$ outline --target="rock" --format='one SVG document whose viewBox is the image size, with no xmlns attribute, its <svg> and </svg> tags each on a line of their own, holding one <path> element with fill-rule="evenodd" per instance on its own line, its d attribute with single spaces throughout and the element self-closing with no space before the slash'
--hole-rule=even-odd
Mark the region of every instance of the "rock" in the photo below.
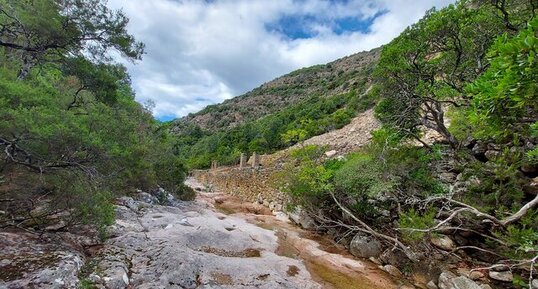
<svg viewBox="0 0 538 289">
<path fill-rule="evenodd" d="M 536 166 L 526 164 L 526 165 L 521 166 L 521 171 L 526 174 L 533 174 L 538 172 L 538 167 Z"/>
<path fill-rule="evenodd" d="M 284 207 L 280 204 L 276 204 L 274 208 L 274 211 L 279 212 L 281 212 L 283 208 Z"/>
<path fill-rule="evenodd" d="M 535 177 L 527 184 L 523 187 L 523 189 L 525 193 L 534 195 L 538 194 L 538 177 Z"/>
<path fill-rule="evenodd" d="M 261 193 L 258 194 L 256 199 L 258 204 L 263 204 L 263 198 Z"/>
<path fill-rule="evenodd" d="M 392 265 L 384 265 L 386 266 L 382 266 L 381 269 L 393 276 L 399 278 L 401 278 L 403 275 L 399 269 Z"/>
<path fill-rule="evenodd" d="M 484 154 L 484 155 L 489 161 L 494 160 L 501 155 L 501 153 L 500 151 L 492 150 L 487 150 Z"/>
<path fill-rule="evenodd" d="M 435 237 L 431 238 L 431 243 L 438 248 L 439 248 L 446 251 L 451 251 L 455 249 L 456 247 L 456 245 L 452 239 L 445 235 L 441 235 L 440 237 Z"/>
<path fill-rule="evenodd" d="M 298 205 L 293 212 L 288 212 L 288 215 L 291 220 L 295 223 L 299 225 L 303 228 L 308 230 L 312 230 L 316 228 L 317 227 L 315 221 L 303 210 Z"/>
<path fill-rule="evenodd" d="M 487 148 L 487 145 L 483 143 L 479 142 L 477 142 L 473 147 L 471 150 L 472 154 L 476 156 L 481 155 L 482 155 L 486 152 Z"/>
<path fill-rule="evenodd" d="M 439 276 L 438 285 L 439 289 L 480 289 L 479 285 L 470 279 L 464 276 L 458 276 L 458 277 L 454 274 L 450 272 L 444 272 Z"/>
<path fill-rule="evenodd" d="M 137 195 L 136 198 L 138 201 L 146 202 L 144 203 L 150 204 L 154 204 L 158 203 L 158 200 L 152 195 L 148 193 L 140 191 Z"/>
<path fill-rule="evenodd" d="M 485 274 L 479 271 L 471 271 L 469 274 L 469 278 L 476 281 L 477 280 L 481 279 L 485 277 Z"/>
<path fill-rule="evenodd" d="M 134 200 L 133 198 L 129 197 L 121 197 L 117 199 L 118 204 L 126 207 L 135 212 L 137 212 L 140 208 L 139 203 Z"/>
<path fill-rule="evenodd" d="M 498 272 L 494 271 L 490 271 L 489 273 L 489 277 L 492 279 L 499 281 L 506 282 L 512 282 L 513 278 L 513 276 L 512 272 L 508 271 L 504 271 Z"/>
<path fill-rule="evenodd" d="M 531 285 L 532 289 L 538 289 L 538 279 L 533 279 L 531 283 Z"/>
<path fill-rule="evenodd" d="M 363 233 L 357 233 L 353 238 L 349 246 L 349 249 L 352 255 L 362 258 L 379 257 L 382 252 L 382 244 L 376 239 L 370 236 Z"/>
<path fill-rule="evenodd" d="M 452 286 L 452 279 L 456 278 L 456 275 L 451 272 L 446 271 L 441 273 L 438 280 L 438 285 L 439 289 L 453 289 Z"/>
<path fill-rule="evenodd" d="M 331 157 L 335 156 L 337 153 L 337 151 L 335 150 L 331 150 L 326 152 L 325 151 L 325 156 L 330 158 Z"/>
<path fill-rule="evenodd" d="M 473 281 L 468 278 L 464 276 L 460 276 L 453 279 L 452 278 L 453 289 L 481 289 L 479 285 Z"/>
<path fill-rule="evenodd" d="M 373 263 L 377 265 L 382 265 L 381 261 L 375 257 L 369 257 L 368 259 Z"/>
<path fill-rule="evenodd" d="M 490 285 L 486 284 L 481 284 L 480 287 L 482 289 L 492 289 L 492 287 Z"/>
<path fill-rule="evenodd" d="M 184 218 L 180 220 L 179 223 L 180 225 L 192 227 L 194 226 L 188 222 L 187 218 Z"/>
<path fill-rule="evenodd" d="M 426 286 L 427 286 L 428 289 L 436 289 L 440 288 L 435 284 L 436 283 L 432 280 L 428 282 Z"/>
<path fill-rule="evenodd" d="M 456 180 L 457 176 L 457 174 L 450 172 L 441 172 L 438 177 L 441 182 L 446 183 L 452 183 Z"/>
</svg>

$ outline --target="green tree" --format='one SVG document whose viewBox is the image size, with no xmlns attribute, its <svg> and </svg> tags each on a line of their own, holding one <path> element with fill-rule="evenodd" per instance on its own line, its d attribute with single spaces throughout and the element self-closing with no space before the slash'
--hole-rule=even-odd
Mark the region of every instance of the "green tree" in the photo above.
<svg viewBox="0 0 538 289">
<path fill-rule="evenodd" d="M 113 11 L 106 6 L 106 1 L 100 0 L 27 0 L 23 1 L 13 0 L 0 0 L 0 46 L 17 53 L 21 60 L 22 67 L 18 75 L 19 79 L 25 79 L 33 65 L 53 60 L 57 61 L 74 55 L 85 56 L 97 61 L 110 61 L 109 50 L 113 49 L 128 59 L 140 59 L 144 51 L 144 44 L 135 40 L 126 30 L 128 19 L 121 11 Z"/>
</svg>

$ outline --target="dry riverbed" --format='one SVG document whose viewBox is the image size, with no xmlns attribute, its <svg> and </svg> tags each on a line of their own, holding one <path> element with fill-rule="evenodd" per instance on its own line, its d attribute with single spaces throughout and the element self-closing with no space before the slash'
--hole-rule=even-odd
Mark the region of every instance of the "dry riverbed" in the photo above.
<svg viewBox="0 0 538 289">
<path fill-rule="evenodd" d="M 324 238 L 291 225 L 284 214 L 274 214 L 261 205 L 242 202 L 225 194 L 203 191 L 203 187 L 193 179 L 189 179 L 186 184 L 200 191 L 195 202 L 177 202 L 172 206 L 157 205 L 143 198 L 122 198 L 118 201 L 116 222 L 112 227 L 112 236 L 102 245 L 84 246 L 84 255 L 79 245 L 69 245 L 65 238 L 44 240 L 19 232 L 0 232 L 0 272 L 0 289 L 29 288 L 78 288 L 83 285 L 87 288 L 250 288 L 300 288 L 363 289 L 398 288 L 399 284 L 373 264 L 355 258 L 347 254 L 343 248 Z"/>
</svg>

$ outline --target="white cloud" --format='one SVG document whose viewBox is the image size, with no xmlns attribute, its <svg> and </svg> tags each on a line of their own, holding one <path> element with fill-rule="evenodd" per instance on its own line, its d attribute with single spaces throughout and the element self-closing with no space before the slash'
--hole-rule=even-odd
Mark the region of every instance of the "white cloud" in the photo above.
<svg viewBox="0 0 538 289">
<path fill-rule="evenodd" d="M 211 103 L 216 103 L 245 92 L 280 75 L 302 67 L 328 62 L 347 55 L 377 47 L 390 41 L 406 27 L 419 19 L 432 6 L 442 7 L 454 0 L 416 0 L 411 4 L 405 0 L 351 0 L 347 1 L 301 0 L 277 0 L 273 1 L 255 0 L 222 0 L 212 1 L 190 0 L 109 0 L 109 6 L 116 9 L 122 8 L 130 19 L 129 31 L 146 44 L 147 52 L 142 62 L 127 65 L 132 77 L 138 100 L 142 102 L 149 99 L 155 102 L 154 114 L 157 118 L 167 115 L 182 116 L 198 110 Z M 267 25 L 276 23 L 282 17 L 292 17 L 297 15 L 309 17 L 316 20 L 304 24 L 311 30 L 316 32 L 312 38 L 294 39 L 275 31 L 267 31 Z M 337 34 L 326 24 L 333 20 L 345 17 L 355 17 L 365 20 L 381 12 L 385 13 L 376 17 L 367 32 L 348 32 Z"/>
</svg>

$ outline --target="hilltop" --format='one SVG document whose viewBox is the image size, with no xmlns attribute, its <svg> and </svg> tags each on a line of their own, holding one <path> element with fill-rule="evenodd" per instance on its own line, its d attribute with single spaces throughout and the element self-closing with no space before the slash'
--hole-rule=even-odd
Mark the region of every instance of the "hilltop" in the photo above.
<svg viewBox="0 0 538 289">
<path fill-rule="evenodd" d="M 247 122 L 255 120 L 279 111 L 285 108 L 299 103 L 308 99 L 313 96 L 327 97 L 346 93 L 355 89 L 360 90 L 364 88 L 365 84 L 371 81 L 370 76 L 379 58 L 380 47 L 372 50 L 357 53 L 326 64 L 315 65 L 297 70 L 268 82 L 244 94 L 217 104 L 208 106 L 201 111 L 173 121 L 174 131 L 179 132 L 188 124 L 195 124 L 202 129 L 212 131 L 232 128 Z"/>
<path fill-rule="evenodd" d="M 378 99 L 373 86 L 372 73 L 379 59 L 381 49 L 377 48 L 370 51 L 362 52 L 336 60 L 330 63 L 299 69 L 265 84 L 243 95 L 231 99 L 219 104 L 209 106 L 199 112 L 174 121 L 170 123 L 170 131 L 177 136 L 177 151 L 189 168 L 207 168 L 214 159 L 223 164 L 234 164 L 239 158 L 240 153 L 271 153 L 291 146 L 302 140 L 338 129 L 350 123 L 357 114 L 374 106 Z"/>
</svg>

